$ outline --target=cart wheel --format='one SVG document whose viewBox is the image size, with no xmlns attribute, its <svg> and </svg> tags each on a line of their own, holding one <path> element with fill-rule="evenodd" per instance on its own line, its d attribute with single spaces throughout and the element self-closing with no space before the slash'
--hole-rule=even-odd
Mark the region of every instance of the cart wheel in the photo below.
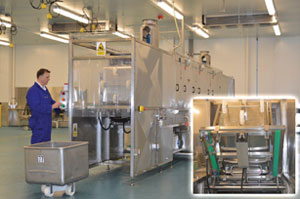
<svg viewBox="0 0 300 199">
<path fill-rule="evenodd" d="M 53 190 L 51 194 L 51 186 L 46 186 L 44 189 L 44 195 L 48 197 L 52 197 L 54 194 Z"/>
<path fill-rule="evenodd" d="M 75 183 L 71 183 L 73 184 L 67 185 L 67 187 L 65 191 L 66 195 L 73 196 L 75 193 Z"/>
</svg>

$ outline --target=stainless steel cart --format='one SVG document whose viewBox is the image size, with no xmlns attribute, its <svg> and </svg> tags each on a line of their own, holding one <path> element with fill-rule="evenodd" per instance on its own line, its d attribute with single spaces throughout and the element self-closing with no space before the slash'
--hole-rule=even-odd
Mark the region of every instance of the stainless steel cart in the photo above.
<svg viewBox="0 0 300 199">
<path fill-rule="evenodd" d="M 87 177 L 89 173 L 88 158 L 88 142 L 43 142 L 24 147 L 25 157 L 25 178 L 27 183 L 42 184 L 42 189 L 43 193 L 47 196 L 53 196 L 54 192 L 64 190 L 67 195 L 74 195 L 75 191 L 75 186 L 74 182 L 78 181 Z"/>
</svg>

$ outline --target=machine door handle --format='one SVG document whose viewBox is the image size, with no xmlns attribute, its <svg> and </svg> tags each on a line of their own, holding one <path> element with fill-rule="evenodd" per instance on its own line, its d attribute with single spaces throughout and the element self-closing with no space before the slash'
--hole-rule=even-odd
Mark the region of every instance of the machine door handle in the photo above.
<svg viewBox="0 0 300 199">
<path fill-rule="evenodd" d="M 187 90 L 187 88 L 185 84 L 184 86 L 184 92 L 188 91 Z"/>
<path fill-rule="evenodd" d="M 195 93 L 195 87 L 193 85 L 192 89 L 192 93 Z"/>
<path fill-rule="evenodd" d="M 176 84 L 176 90 L 178 93 L 179 89 L 179 84 Z"/>
<path fill-rule="evenodd" d="M 198 94 L 202 93 L 201 92 L 201 88 L 199 86 L 198 90 Z"/>
</svg>

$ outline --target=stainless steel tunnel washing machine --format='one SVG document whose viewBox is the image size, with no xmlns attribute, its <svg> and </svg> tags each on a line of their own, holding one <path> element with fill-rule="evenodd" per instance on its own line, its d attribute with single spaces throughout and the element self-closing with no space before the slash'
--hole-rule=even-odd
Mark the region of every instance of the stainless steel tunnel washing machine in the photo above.
<svg viewBox="0 0 300 199">
<path fill-rule="evenodd" d="M 219 71 L 208 66 L 205 66 L 191 58 L 168 52 L 135 39 L 100 39 L 90 34 L 89 38 L 78 37 L 74 36 L 70 41 L 69 48 L 69 95 L 68 104 L 70 135 L 72 141 L 88 141 L 90 166 L 105 162 L 109 163 L 113 160 L 124 159 L 125 152 L 129 152 L 130 170 L 131 178 L 171 161 L 174 153 L 187 152 L 192 152 L 189 112 L 191 97 L 201 95 L 234 95 L 234 79 L 226 76 Z M 105 51 L 102 56 L 97 56 L 97 42 L 102 42 Z"/>
</svg>

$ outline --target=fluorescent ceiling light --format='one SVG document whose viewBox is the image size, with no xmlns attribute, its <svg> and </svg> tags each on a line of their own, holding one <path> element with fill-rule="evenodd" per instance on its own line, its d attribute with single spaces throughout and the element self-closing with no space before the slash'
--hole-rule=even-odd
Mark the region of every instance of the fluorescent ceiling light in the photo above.
<svg viewBox="0 0 300 199">
<path fill-rule="evenodd" d="M 43 32 L 42 33 L 41 31 L 40 36 L 46 38 L 53 40 L 54 40 L 65 43 L 69 43 L 69 40 L 66 39 L 59 36 L 54 35 L 49 33 Z"/>
<path fill-rule="evenodd" d="M 274 15 L 272 17 L 272 23 L 278 23 L 277 17 Z"/>
<path fill-rule="evenodd" d="M 159 1 L 158 0 L 157 5 L 164 10 L 169 14 L 172 16 L 174 16 L 175 13 L 175 17 L 180 20 L 184 19 L 183 18 L 183 15 L 177 11 L 175 10 L 169 5 L 165 2 L 163 1 Z"/>
<path fill-rule="evenodd" d="M 196 114 L 200 114 L 200 111 L 197 109 L 193 108 L 193 113 Z"/>
<path fill-rule="evenodd" d="M 7 27 L 7 28 L 11 28 L 12 25 L 10 24 L 12 23 L 6 22 L 0 19 L 0 25 L 3 25 Z"/>
<path fill-rule="evenodd" d="M 85 24 L 89 24 L 89 20 L 88 19 L 83 17 L 78 14 L 73 13 L 72 11 L 68 11 L 67 9 L 59 7 L 60 6 L 57 6 L 53 8 L 53 12 L 55 12 L 56 13 L 72 19 Z"/>
<path fill-rule="evenodd" d="M 273 29 L 276 36 L 280 36 L 281 34 L 280 28 L 278 24 L 277 25 L 273 25 Z"/>
<path fill-rule="evenodd" d="M 7 41 L 0 40 L 0 45 L 9 46 L 11 44 Z"/>
<path fill-rule="evenodd" d="M 274 5 L 273 0 L 265 0 L 265 2 L 269 15 L 275 15 L 276 11 Z"/>
<path fill-rule="evenodd" d="M 128 38 L 130 38 L 130 36 L 123 33 L 119 31 L 118 31 L 111 33 L 119 37 L 127 39 Z"/>
<path fill-rule="evenodd" d="M 204 38 L 209 38 L 209 34 L 202 29 L 202 28 L 195 26 L 193 27 L 191 27 L 191 28 L 195 33 Z"/>
</svg>

